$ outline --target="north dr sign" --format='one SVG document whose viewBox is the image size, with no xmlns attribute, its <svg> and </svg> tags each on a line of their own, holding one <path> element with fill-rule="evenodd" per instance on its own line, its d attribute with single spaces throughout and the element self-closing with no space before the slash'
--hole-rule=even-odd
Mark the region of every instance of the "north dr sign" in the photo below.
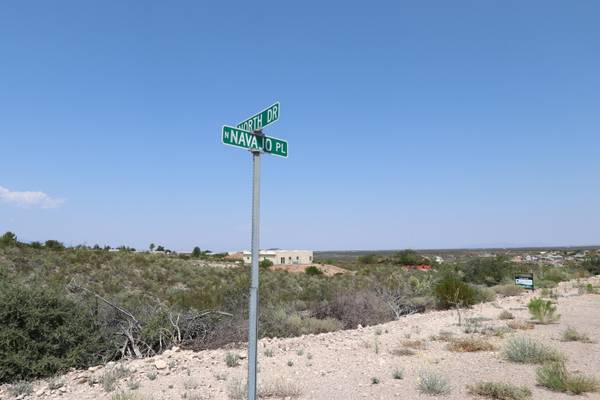
<svg viewBox="0 0 600 400">
<path fill-rule="evenodd" d="M 257 149 L 273 155 L 287 158 L 288 154 L 288 142 L 275 138 L 263 135 L 258 135 L 246 130 L 241 129 L 225 125 L 222 131 L 222 142 L 227 145 L 249 149 Z"/>
<path fill-rule="evenodd" d="M 263 129 L 265 127 L 278 120 L 280 112 L 280 105 L 278 101 L 276 103 L 267 108 L 251 117 L 238 124 L 237 127 L 238 128 L 245 131 L 252 132 Z"/>
</svg>

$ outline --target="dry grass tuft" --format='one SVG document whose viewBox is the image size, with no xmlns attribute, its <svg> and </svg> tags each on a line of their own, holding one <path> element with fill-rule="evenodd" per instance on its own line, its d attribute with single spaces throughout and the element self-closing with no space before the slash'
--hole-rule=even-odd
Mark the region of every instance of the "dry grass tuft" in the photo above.
<svg viewBox="0 0 600 400">
<path fill-rule="evenodd" d="M 426 349 L 426 344 L 424 341 L 416 339 L 417 340 L 405 340 L 401 342 L 403 347 L 408 348 L 422 350 Z"/>
<path fill-rule="evenodd" d="M 504 310 L 499 314 L 498 319 L 503 320 L 512 320 L 515 318 L 513 314 L 506 310 Z"/>
<path fill-rule="evenodd" d="M 470 337 L 465 338 L 460 338 L 452 340 L 448 343 L 447 348 L 449 351 L 458 352 L 469 352 L 488 351 L 492 351 L 496 348 L 490 343 L 485 340 L 478 338 Z"/>
<path fill-rule="evenodd" d="M 512 320 L 508 322 L 507 321 L 507 326 L 512 329 L 517 330 L 530 330 L 535 328 L 535 325 L 530 323 L 526 321 L 518 320 Z"/>
<path fill-rule="evenodd" d="M 438 334 L 439 335 L 434 335 L 429 338 L 434 341 L 439 341 L 448 342 L 453 339 L 454 335 L 454 333 L 450 331 L 440 330 Z"/>
<path fill-rule="evenodd" d="M 532 393 L 527 387 L 514 385 L 505 383 L 489 382 L 481 382 L 474 385 L 467 386 L 469 393 L 475 395 L 498 400 L 526 400 L 530 398 Z"/>
<path fill-rule="evenodd" d="M 592 343 L 591 339 L 586 335 L 582 333 L 580 333 L 576 330 L 573 328 L 569 327 L 562 333 L 561 337 L 561 341 L 566 342 L 572 341 L 576 341 L 584 343 Z"/>
<path fill-rule="evenodd" d="M 396 356 L 412 356 L 416 354 L 417 353 L 413 350 L 408 348 L 399 347 L 401 348 L 397 348 L 391 351 L 391 355 L 392 354 Z"/>
</svg>

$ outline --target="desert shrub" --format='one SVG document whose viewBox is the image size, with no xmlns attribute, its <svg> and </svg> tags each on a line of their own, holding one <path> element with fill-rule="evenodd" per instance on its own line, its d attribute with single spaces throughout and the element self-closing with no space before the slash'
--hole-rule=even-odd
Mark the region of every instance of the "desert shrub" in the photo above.
<svg viewBox="0 0 600 400">
<path fill-rule="evenodd" d="M 507 326 L 511 329 L 518 330 L 529 330 L 534 329 L 535 326 L 531 323 L 526 321 L 518 320 L 512 320 L 507 322 Z"/>
<path fill-rule="evenodd" d="M 506 309 L 499 314 L 498 319 L 503 320 L 510 320 L 514 319 L 514 315 L 508 311 Z"/>
<path fill-rule="evenodd" d="M 396 348 L 391 351 L 391 354 L 398 356 L 412 356 L 416 354 L 417 353 L 413 350 L 409 348 L 401 347 L 397 348 Z"/>
<path fill-rule="evenodd" d="M 505 284 L 503 285 L 498 285 L 491 288 L 498 294 L 506 297 L 513 296 L 517 296 L 523 293 L 526 290 L 521 287 L 514 284 Z"/>
<path fill-rule="evenodd" d="M 488 382 L 481 382 L 474 385 L 467 386 L 469 393 L 475 395 L 498 400 L 526 400 L 530 398 L 532 394 L 529 388 L 522 386 L 516 386 L 508 383 Z"/>
<path fill-rule="evenodd" d="M 263 259 L 263 260 L 259 262 L 259 267 L 263 269 L 266 269 L 274 265 L 272 261 L 267 259 Z"/>
<path fill-rule="evenodd" d="M 363 326 L 367 326 L 379 324 L 393 319 L 393 315 L 381 298 L 374 293 L 366 290 L 361 290 L 353 293 L 343 292 L 337 292 L 333 294 L 331 300 L 322 302 L 317 309 L 315 316 L 321 319 L 329 317 L 342 321 L 344 329 L 351 329 L 356 328 L 359 324 Z"/>
<path fill-rule="evenodd" d="M 239 365 L 240 356 L 236 353 L 231 352 L 227 352 L 225 358 L 225 362 L 228 367 L 235 367 Z"/>
<path fill-rule="evenodd" d="M 449 351 L 460 352 L 470 352 L 487 351 L 491 351 L 495 349 L 493 345 L 485 340 L 479 338 L 473 337 L 467 337 L 465 338 L 460 338 L 452 340 L 448 343 L 447 348 Z"/>
<path fill-rule="evenodd" d="M 154 381 L 158 376 L 158 373 L 155 371 L 151 371 L 147 373 L 146 372 L 146 376 L 150 381 Z"/>
<path fill-rule="evenodd" d="M 116 393 L 111 396 L 111 400 L 143 400 L 142 396 L 136 393 L 121 391 Z"/>
<path fill-rule="evenodd" d="M 421 340 L 417 339 L 413 340 L 403 340 L 401 343 L 403 347 L 407 348 L 423 350 L 426 349 L 427 346 L 425 342 Z"/>
<path fill-rule="evenodd" d="M 559 392 L 570 392 L 574 394 L 581 394 L 587 392 L 594 392 L 598 390 L 599 386 L 599 382 L 595 378 L 582 375 L 573 375 L 568 372 L 563 362 L 559 361 L 560 362 L 550 362 L 537 369 L 536 374 L 536 379 L 539 384 L 551 390 Z"/>
<path fill-rule="evenodd" d="M 590 339 L 587 335 L 580 333 L 576 330 L 573 328 L 569 327 L 562 333 L 561 337 L 561 341 L 567 342 L 570 341 L 577 341 L 585 343 L 591 343 Z"/>
<path fill-rule="evenodd" d="M 554 322 L 559 319 L 560 315 L 556 315 L 556 305 L 550 300 L 545 300 L 538 297 L 534 297 L 529 301 L 528 305 L 528 309 L 533 318 L 543 324 Z"/>
<path fill-rule="evenodd" d="M 335 331 L 343 329 L 343 323 L 333 318 L 328 318 L 320 319 L 313 317 L 303 315 L 297 312 L 290 312 L 285 308 L 265 309 L 263 313 L 269 316 L 262 319 L 261 328 L 268 336 L 281 337 L 288 337 L 299 336 L 307 334 L 315 334 Z"/>
<path fill-rule="evenodd" d="M 373 254 L 366 254 L 368 255 L 363 255 L 358 257 L 358 259 L 357 259 L 360 264 L 374 264 L 377 260 L 376 256 Z"/>
<path fill-rule="evenodd" d="M 15 383 L 7 387 L 7 390 L 10 395 L 14 397 L 25 396 L 29 395 L 34 392 L 33 391 L 33 385 L 29 382 L 24 381 L 20 381 L 20 382 Z"/>
<path fill-rule="evenodd" d="M 455 274 L 446 274 L 438 283 L 435 287 L 435 292 L 438 305 L 441 309 L 447 309 L 455 307 L 467 307 L 473 305 L 475 302 L 475 290 L 470 285 L 460 280 Z"/>
<path fill-rule="evenodd" d="M 246 386 L 241 380 L 237 378 L 233 378 L 228 382 L 227 389 L 227 393 L 228 397 L 232 400 L 242 400 L 246 398 Z"/>
<path fill-rule="evenodd" d="M 505 345 L 503 351 L 503 355 L 507 360 L 518 363 L 536 364 L 540 364 L 551 361 L 562 361 L 565 357 L 561 353 L 554 349 L 543 344 L 537 342 L 530 338 L 523 336 L 510 338 Z"/>
<path fill-rule="evenodd" d="M 305 269 L 305 273 L 308 275 L 312 275 L 313 276 L 317 275 L 322 275 L 324 274 L 322 270 L 315 266 L 310 266 Z"/>
<path fill-rule="evenodd" d="M 103 388 L 107 392 L 111 392 L 115 390 L 119 385 L 119 381 L 124 378 L 128 377 L 132 372 L 127 368 L 122 365 L 117 366 L 108 370 L 99 378 L 99 382 Z"/>
<path fill-rule="evenodd" d="M 440 330 L 438 334 L 436 335 L 432 335 L 430 338 L 431 340 L 438 341 L 448 342 L 453 339 L 454 335 L 454 333 L 450 331 Z"/>
<path fill-rule="evenodd" d="M 479 284 L 490 286 L 500 283 L 510 276 L 514 270 L 514 265 L 505 256 L 498 256 L 494 258 L 474 258 L 469 260 L 459 267 L 461 272 L 463 273 L 466 281 Z"/>
<path fill-rule="evenodd" d="M 58 292 L 35 284 L 28 286 L 5 282 L 0 284 L 0 383 L 54 375 L 73 367 L 80 368 L 99 363 L 107 345 L 97 328 L 94 318 L 82 305 L 70 300 Z"/>
<path fill-rule="evenodd" d="M 419 382 L 417 387 L 419 391 L 425 394 L 432 395 L 445 395 L 450 393 L 451 388 L 446 378 L 439 374 L 435 372 L 429 371 L 424 371 L 420 373 L 420 377 Z"/>
<path fill-rule="evenodd" d="M 589 257 L 583 262 L 583 268 L 593 275 L 599 275 L 600 273 L 600 254 L 596 254 Z"/>
<path fill-rule="evenodd" d="M 380 383 L 380 379 L 377 377 L 372 377 L 371 379 L 371 383 L 374 384 L 378 384 Z"/>
<path fill-rule="evenodd" d="M 478 285 L 473 287 L 473 288 L 475 292 L 475 303 L 479 303 L 490 302 L 494 301 L 496 298 L 496 292 L 491 288 L 479 285 Z"/>
<path fill-rule="evenodd" d="M 392 375 L 393 379 L 400 380 L 404 378 L 404 370 L 400 368 L 396 368 L 392 373 Z"/>
<path fill-rule="evenodd" d="M 271 382 L 267 382 L 259 384 L 257 391 L 257 396 L 260 398 L 274 398 L 281 399 L 290 398 L 292 399 L 297 398 L 302 395 L 302 390 L 300 386 L 293 382 L 281 379 L 278 379 Z"/>
</svg>

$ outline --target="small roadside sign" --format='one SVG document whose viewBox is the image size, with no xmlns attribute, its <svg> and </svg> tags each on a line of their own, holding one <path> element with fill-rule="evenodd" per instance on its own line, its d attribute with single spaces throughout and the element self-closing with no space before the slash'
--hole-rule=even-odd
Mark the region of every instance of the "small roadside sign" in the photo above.
<svg viewBox="0 0 600 400">
<path fill-rule="evenodd" d="M 519 275 L 515 275 L 515 284 L 526 289 L 534 290 L 534 282 L 533 275 L 531 274 L 517 274 Z"/>
<path fill-rule="evenodd" d="M 280 109 L 280 105 L 278 101 L 276 103 L 238 124 L 237 128 L 247 131 L 252 132 L 262 129 L 279 119 Z"/>
<path fill-rule="evenodd" d="M 288 157 L 288 144 L 286 141 L 265 135 L 258 135 L 249 131 L 225 125 L 222 131 L 222 143 L 229 145 L 249 149 L 257 149 L 267 153 L 282 157 Z"/>
</svg>

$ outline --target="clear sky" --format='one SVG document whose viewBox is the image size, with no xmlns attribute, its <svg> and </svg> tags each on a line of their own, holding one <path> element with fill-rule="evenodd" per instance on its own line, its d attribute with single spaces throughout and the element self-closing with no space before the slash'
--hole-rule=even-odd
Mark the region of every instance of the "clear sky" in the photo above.
<svg viewBox="0 0 600 400">
<path fill-rule="evenodd" d="M 0 230 L 14 230 L 22 240 L 57 239 L 69 244 L 129 245 L 145 249 L 151 241 L 179 251 L 196 246 L 217 251 L 250 247 L 251 156 L 247 151 L 225 146 L 219 141 L 222 124 L 234 124 L 278 100 L 281 104 L 281 119 L 264 132 L 289 141 L 289 158 L 263 157 L 262 192 L 262 247 L 334 249 L 435 248 L 492 246 L 600 244 L 600 1 L 391 1 L 387 2 L 309 1 L 232 2 L 228 1 L 13 1 L 0 1 Z"/>
</svg>

